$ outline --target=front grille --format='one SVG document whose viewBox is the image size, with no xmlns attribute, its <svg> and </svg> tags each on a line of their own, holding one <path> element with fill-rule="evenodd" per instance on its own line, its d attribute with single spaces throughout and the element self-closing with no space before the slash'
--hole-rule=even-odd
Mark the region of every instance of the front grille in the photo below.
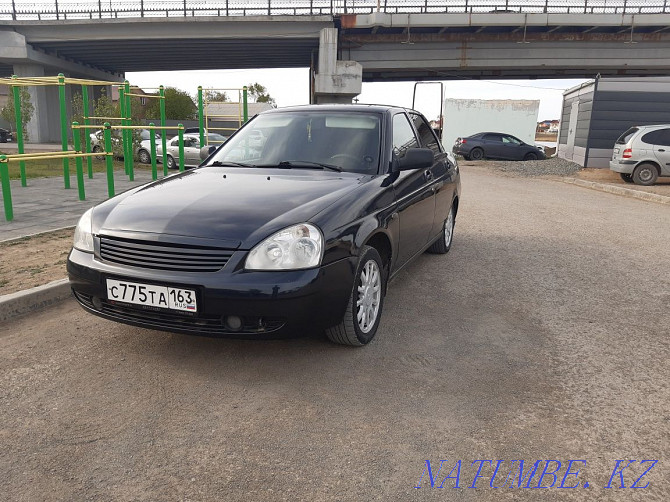
<svg viewBox="0 0 670 502">
<path fill-rule="evenodd" d="M 234 250 L 211 247 L 183 245 L 179 244 L 141 241 L 105 236 L 100 236 L 100 258 L 105 261 L 136 267 L 159 270 L 203 272 L 215 272 L 223 268 L 233 254 Z"/>
<path fill-rule="evenodd" d="M 146 310 L 139 306 L 111 302 L 101 298 L 102 310 L 97 310 L 93 304 L 91 296 L 75 292 L 75 297 L 81 304 L 89 309 L 121 322 L 140 324 L 145 327 L 155 329 L 169 331 L 177 330 L 193 334 L 214 336 L 221 335 L 245 335 L 254 334 L 258 335 L 267 334 L 278 330 L 285 325 L 287 319 L 274 317 L 259 317 L 255 316 L 243 317 L 243 325 L 240 331 L 232 331 L 223 324 L 221 316 L 194 316 L 187 313 L 182 314 L 177 312 L 161 310 Z"/>
</svg>

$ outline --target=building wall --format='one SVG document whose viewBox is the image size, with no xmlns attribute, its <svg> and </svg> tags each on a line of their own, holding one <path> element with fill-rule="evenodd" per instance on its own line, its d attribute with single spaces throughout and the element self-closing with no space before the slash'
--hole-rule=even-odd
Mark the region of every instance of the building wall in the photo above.
<svg viewBox="0 0 670 502">
<path fill-rule="evenodd" d="M 560 157 L 568 159 L 590 168 L 607 168 L 612 155 L 613 147 L 617 138 L 630 127 L 637 125 L 666 124 L 670 123 L 670 77 L 648 77 L 646 78 L 603 78 L 599 80 L 594 94 L 595 83 L 565 91 L 564 96 L 558 153 Z M 569 116 L 572 104 L 579 100 L 579 116 L 575 148 L 571 150 L 568 144 Z M 588 143 L 588 153 L 586 149 Z"/>
<path fill-rule="evenodd" d="M 443 146 L 450 151 L 456 139 L 480 132 L 501 132 L 511 134 L 530 144 L 534 144 L 540 100 L 485 100 L 445 99 L 444 114 Z"/>
</svg>

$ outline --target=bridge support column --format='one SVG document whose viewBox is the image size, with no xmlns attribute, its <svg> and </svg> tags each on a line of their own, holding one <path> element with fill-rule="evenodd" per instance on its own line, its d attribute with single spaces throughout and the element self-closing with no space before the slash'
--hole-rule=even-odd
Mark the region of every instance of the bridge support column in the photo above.
<svg viewBox="0 0 670 502">
<path fill-rule="evenodd" d="M 30 100 L 34 110 L 31 120 L 27 125 L 27 129 L 29 141 L 34 143 L 58 141 L 60 128 L 58 104 L 58 90 L 56 86 L 32 86 L 26 88 L 30 95 Z M 24 63 L 26 64 L 13 64 L 13 73 L 20 77 L 41 77 L 47 75 L 45 67 L 38 64 Z"/>
<path fill-rule="evenodd" d="M 318 64 L 318 72 L 315 76 L 314 89 L 315 103 L 350 103 L 354 97 L 361 93 L 362 85 L 362 66 L 354 61 L 337 61 L 337 54 L 338 30 L 334 28 L 323 28 L 320 33 L 320 40 Z"/>
</svg>

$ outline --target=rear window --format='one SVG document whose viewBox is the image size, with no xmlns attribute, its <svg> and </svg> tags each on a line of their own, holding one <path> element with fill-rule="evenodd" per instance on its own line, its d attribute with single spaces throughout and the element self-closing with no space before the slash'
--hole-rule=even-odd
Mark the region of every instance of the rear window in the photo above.
<svg viewBox="0 0 670 502">
<path fill-rule="evenodd" d="M 616 144 L 625 145 L 631 138 L 639 129 L 634 127 L 632 128 L 631 128 L 625 132 L 616 140 Z"/>
<path fill-rule="evenodd" d="M 661 129 L 647 133 L 642 136 L 641 141 L 647 144 L 653 145 L 657 145 L 670 146 L 670 129 L 666 128 L 667 129 Z"/>
</svg>

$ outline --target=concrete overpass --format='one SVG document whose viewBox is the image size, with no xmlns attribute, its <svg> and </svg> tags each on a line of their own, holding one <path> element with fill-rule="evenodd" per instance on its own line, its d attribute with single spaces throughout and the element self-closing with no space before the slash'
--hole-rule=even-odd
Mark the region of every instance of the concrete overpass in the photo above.
<svg viewBox="0 0 670 502">
<path fill-rule="evenodd" d="M 549 78 L 592 77 L 597 74 L 637 76 L 670 75 L 670 4 L 665 0 L 608 0 L 606 9 L 602 1 L 584 0 L 580 7 L 560 7 L 567 3 L 550 0 L 487 0 L 427 0 L 414 7 L 398 0 L 331 2 L 327 0 L 297 0 L 293 2 L 250 2 L 209 0 L 191 5 L 190 1 L 151 3 L 147 0 L 125 1 L 117 11 L 103 9 L 101 2 L 84 1 L 73 10 L 8 12 L 0 10 L 0 51 L 0 74 L 30 76 L 63 72 L 71 76 L 120 81 L 126 71 L 263 68 L 268 67 L 313 67 L 315 100 L 348 100 L 360 92 L 361 81 L 392 80 L 444 80 L 460 78 Z"/>
</svg>

